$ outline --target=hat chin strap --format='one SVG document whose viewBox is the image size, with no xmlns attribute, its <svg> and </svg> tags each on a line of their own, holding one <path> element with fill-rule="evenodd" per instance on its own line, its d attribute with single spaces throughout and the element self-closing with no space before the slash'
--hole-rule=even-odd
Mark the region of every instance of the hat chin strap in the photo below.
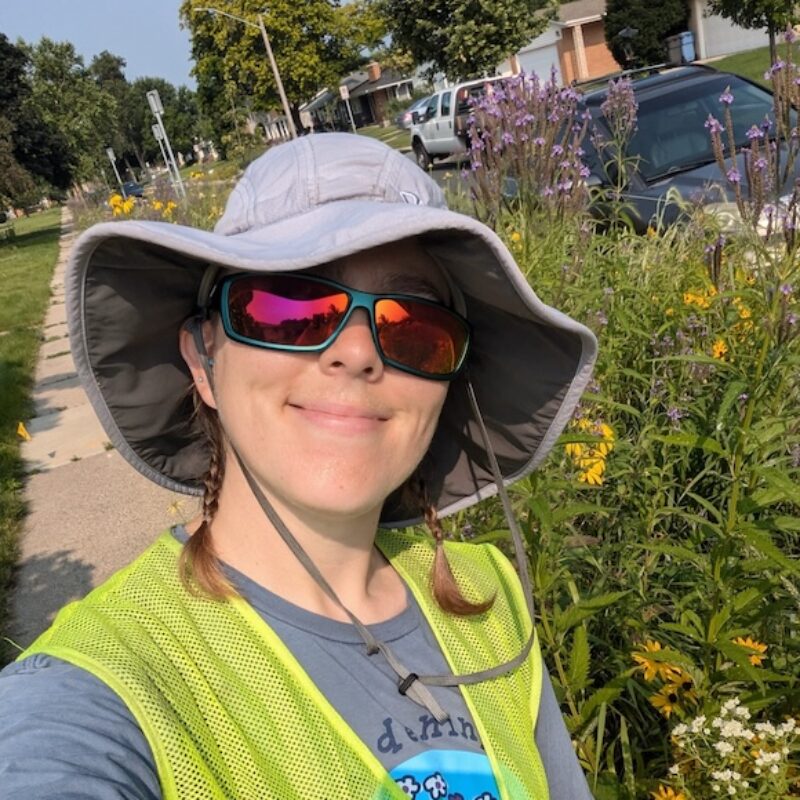
<svg viewBox="0 0 800 800">
<path fill-rule="evenodd" d="M 368 655 L 381 653 L 398 678 L 398 691 L 423 707 L 440 723 L 450 718 L 427 687 L 432 686 L 455 686 L 482 682 L 514 670 L 526 660 L 531 650 L 535 637 L 533 596 L 522 537 L 512 511 L 511 504 L 480 411 L 471 381 L 467 375 L 466 382 L 468 398 L 479 427 L 484 446 L 488 454 L 493 475 L 512 537 L 517 565 L 531 621 L 531 632 L 523 648 L 513 659 L 485 670 L 457 675 L 418 675 L 404 666 L 387 644 L 375 638 L 369 629 L 347 608 L 277 513 L 226 433 L 226 439 L 249 486 L 267 518 L 305 570 L 331 601 L 344 611 L 366 645 Z M 200 320 L 191 320 L 189 327 L 201 359 L 207 382 L 213 396 L 215 387 L 212 370 L 213 360 L 209 357 L 202 337 Z M 221 428 L 226 431 L 220 414 Z"/>
</svg>

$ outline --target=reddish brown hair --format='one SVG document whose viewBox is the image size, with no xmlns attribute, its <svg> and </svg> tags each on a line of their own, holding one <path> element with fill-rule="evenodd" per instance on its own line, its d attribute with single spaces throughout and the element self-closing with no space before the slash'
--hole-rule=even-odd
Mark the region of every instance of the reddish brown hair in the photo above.
<svg viewBox="0 0 800 800">
<path fill-rule="evenodd" d="M 179 563 L 181 580 L 190 591 L 219 599 L 234 595 L 234 589 L 223 573 L 211 539 L 211 527 L 217 508 L 225 472 L 225 445 L 224 436 L 216 411 L 205 404 L 194 389 L 195 413 L 207 437 L 210 453 L 209 469 L 204 478 L 204 491 L 201 524 L 184 546 Z M 431 575 L 431 588 L 436 601 L 443 610 L 461 616 L 481 614 L 493 605 L 494 597 L 480 603 L 472 603 L 463 596 L 447 559 L 444 548 L 444 532 L 433 505 L 428 499 L 422 481 L 412 476 L 404 489 L 421 509 L 425 523 L 436 542 L 434 562 Z"/>
</svg>

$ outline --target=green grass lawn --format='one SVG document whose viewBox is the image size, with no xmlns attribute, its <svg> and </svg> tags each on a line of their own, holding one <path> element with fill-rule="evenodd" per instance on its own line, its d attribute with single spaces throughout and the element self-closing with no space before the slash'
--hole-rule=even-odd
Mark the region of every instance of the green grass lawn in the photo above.
<svg viewBox="0 0 800 800">
<path fill-rule="evenodd" d="M 56 208 L 14 222 L 16 237 L 13 243 L 0 244 L 0 633 L 6 629 L 9 591 L 12 573 L 18 552 L 18 540 L 25 510 L 21 494 L 23 470 L 19 449 L 18 423 L 30 416 L 32 379 L 41 338 L 40 327 L 50 299 L 49 286 L 57 258 L 61 210 Z M 0 666 L 13 655 L 6 643 L 0 638 Z"/>
<path fill-rule="evenodd" d="M 735 73 L 764 85 L 770 88 L 770 82 L 764 79 L 764 73 L 770 68 L 769 47 L 763 47 L 724 57 L 709 63 L 714 68 Z M 779 54 L 782 49 L 779 45 Z"/>
<path fill-rule="evenodd" d="M 357 131 L 358 134 L 376 138 L 396 149 L 410 148 L 410 135 L 409 131 L 400 129 L 393 125 L 388 127 L 383 127 L 379 125 L 373 125 L 360 128 Z"/>
</svg>

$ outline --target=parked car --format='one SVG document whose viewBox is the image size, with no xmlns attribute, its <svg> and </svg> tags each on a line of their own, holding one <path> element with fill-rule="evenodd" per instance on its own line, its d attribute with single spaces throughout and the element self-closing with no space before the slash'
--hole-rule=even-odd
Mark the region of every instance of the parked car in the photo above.
<svg viewBox="0 0 800 800">
<path fill-rule="evenodd" d="M 638 107 L 637 129 L 629 144 L 628 152 L 632 159 L 624 198 L 636 230 L 642 232 L 658 221 L 663 225 L 673 224 L 682 214 L 680 203 L 670 202 L 668 195 L 671 189 L 679 192 L 682 198 L 731 215 L 734 195 L 714 156 L 707 122 L 710 114 L 724 124 L 724 107 L 720 98 L 728 89 L 734 100 L 729 106 L 737 150 L 750 144 L 746 133 L 767 119 L 773 123 L 767 134 L 774 137 L 773 96 L 767 89 L 745 78 L 702 65 L 689 65 L 684 67 L 637 71 L 632 75 L 634 92 Z M 607 82 L 602 88 L 585 91 L 582 99 L 601 135 L 610 136 L 601 108 L 607 94 Z M 610 182 L 600 158 L 587 135 L 584 145 L 586 163 L 592 173 L 589 182 L 599 186 Z M 737 165 L 743 191 L 747 193 L 747 180 L 744 157 L 740 152 Z M 783 192 L 792 191 L 796 175 L 791 175 Z"/>
<path fill-rule="evenodd" d="M 396 126 L 402 129 L 407 130 L 411 128 L 414 112 L 419 110 L 425 106 L 430 98 L 430 96 L 425 96 L 416 100 L 403 110 L 396 115 L 393 121 Z"/>
<path fill-rule="evenodd" d="M 143 197 L 144 193 L 144 189 L 142 185 L 135 181 L 128 181 L 122 184 L 122 193 L 124 197 L 129 197 L 131 196 L 139 198 Z"/>
<path fill-rule="evenodd" d="M 467 118 L 470 114 L 473 100 L 481 95 L 494 83 L 503 79 L 499 76 L 463 82 L 437 92 L 430 96 L 427 103 L 412 114 L 413 122 L 411 128 L 412 147 L 417 163 L 421 168 L 426 169 L 437 159 L 467 153 Z"/>
</svg>

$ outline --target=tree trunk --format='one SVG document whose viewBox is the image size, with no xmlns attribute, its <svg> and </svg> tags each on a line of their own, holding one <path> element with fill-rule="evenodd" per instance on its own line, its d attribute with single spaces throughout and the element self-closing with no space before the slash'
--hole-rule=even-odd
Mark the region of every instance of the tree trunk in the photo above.
<svg viewBox="0 0 800 800">
<path fill-rule="evenodd" d="M 769 40 L 769 44 L 770 64 L 773 65 L 778 61 L 777 57 L 776 36 L 775 29 L 771 26 L 769 26 L 768 31 Z"/>
</svg>

